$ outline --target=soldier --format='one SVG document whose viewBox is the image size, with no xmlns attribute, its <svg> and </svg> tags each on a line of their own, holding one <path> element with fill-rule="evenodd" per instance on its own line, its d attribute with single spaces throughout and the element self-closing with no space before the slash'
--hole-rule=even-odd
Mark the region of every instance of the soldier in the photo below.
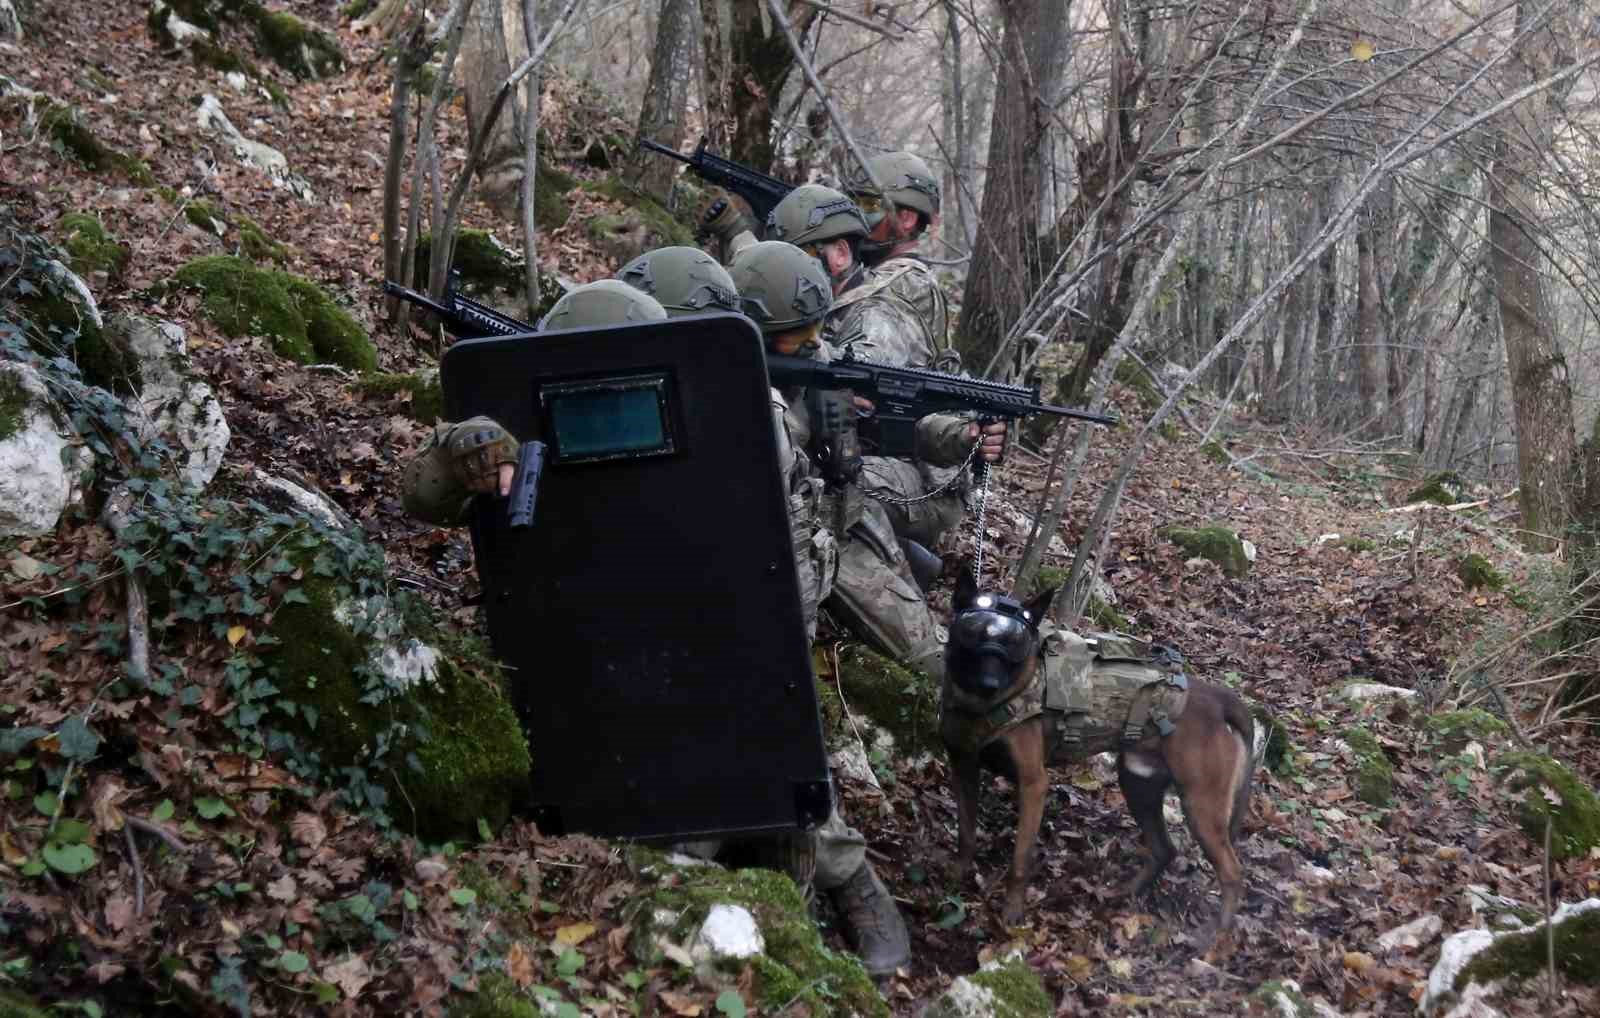
<svg viewBox="0 0 1600 1018">
<path fill-rule="evenodd" d="M 910 961 L 909 936 L 892 898 L 865 857 L 865 840 L 844 822 L 836 807 L 821 826 L 806 836 L 768 840 L 761 854 L 768 863 L 790 874 L 803 887 L 812 886 L 829 893 L 843 918 L 847 934 L 870 975 L 884 977 Z M 621 273 L 649 284 L 659 300 L 617 280 L 604 280 L 576 288 L 561 299 L 542 322 L 541 329 L 592 327 L 667 318 L 665 305 L 684 315 L 726 300 L 734 289 L 726 271 L 695 249 L 673 248 L 649 253 L 625 266 Z M 454 424 L 443 423 L 405 470 L 403 501 L 408 513 L 445 526 L 459 522 L 470 498 L 477 493 L 509 493 L 518 451 L 517 440 L 491 419 L 481 417 Z M 816 523 L 823 488 L 799 443 L 792 441 L 783 400 L 774 390 L 774 416 L 782 472 L 789 497 L 795 555 L 809 635 L 814 635 L 816 608 L 831 588 L 836 554 L 832 535 Z M 768 341 L 786 347 L 815 332 L 829 305 L 826 280 L 810 260 L 795 254 L 810 270 L 809 287 L 773 323 L 783 328 Z"/>
</svg>

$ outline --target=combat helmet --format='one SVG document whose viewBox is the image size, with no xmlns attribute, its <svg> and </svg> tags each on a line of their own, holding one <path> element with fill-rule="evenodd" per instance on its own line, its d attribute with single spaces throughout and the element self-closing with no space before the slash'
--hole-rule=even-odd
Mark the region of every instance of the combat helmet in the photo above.
<svg viewBox="0 0 1600 1018">
<path fill-rule="evenodd" d="M 712 256 L 697 248 L 686 246 L 669 246 L 650 251 L 628 262 L 617 274 L 616 279 L 656 299 L 663 307 L 669 317 L 705 312 L 740 311 L 739 295 L 728 272 Z"/>
<path fill-rule="evenodd" d="M 799 247 L 845 237 L 854 243 L 868 234 L 869 227 L 856 204 L 843 193 L 819 184 L 803 184 L 788 193 L 768 214 L 764 239 L 782 241 Z"/>
<path fill-rule="evenodd" d="M 540 323 L 540 331 L 594 327 L 666 319 L 666 311 L 655 298 L 616 279 L 604 279 L 576 287 L 560 298 Z"/>
<path fill-rule="evenodd" d="M 764 335 L 772 335 L 800 328 L 820 321 L 832 307 L 832 291 L 828 277 L 816 259 L 789 243 L 781 241 L 761 241 L 741 250 L 730 265 L 730 274 L 740 296 L 742 312 L 757 323 Z"/>
<path fill-rule="evenodd" d="M 916 210 L 929 220 L 940 211 L 940 191 L 937 178 L 926 162 L 911 152 L 901 151 L 882 154 L 867 161 L 873 177 L 859 171 L 846 185 L 851 197 L 856 199 L 868 224 L 874 227 L 885 212 L 882 199 L 887 198 L 897 206 Z M 879 181 L 876 186 L 871 182 L 872 177 Z"/>
</svg>

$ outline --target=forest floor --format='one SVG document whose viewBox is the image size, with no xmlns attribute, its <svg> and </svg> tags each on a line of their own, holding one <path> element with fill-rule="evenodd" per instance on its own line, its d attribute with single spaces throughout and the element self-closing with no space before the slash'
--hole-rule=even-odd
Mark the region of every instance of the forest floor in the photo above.
<svg viewBox="0 0 1600 1018">
<path fill-rule="evenodd" d="M 1440 941 L 1383 952 L 1378 935 L 1430 913 L 1442 917 L 1446 934 L 1473 924 L 1467 884 L 1541 907 L 1542 852 L 1517 829 L 1515 801 L 1480 761 L 1441 754 L 1419 735 L 1419 717 L 1461 701 L 1460 663 L 1533 626 L 1554 601 L 1555 562 L 1515 551 L 1507 501 L 1468 511 L 1401 508 L 1416 480 L 1396 461 L 1315 451 L 1316 436 L 1280 434 L 1228 413 L 1234 453 L 1272 448 L 1252 461 L 1271 477 L 1213 462 L 1190 430 L 1151 442 L 1127 491 L 1103 570 L 1133 631 L 1181 647 L 1193 674 L 1232 685 L 1284 723 L 1292 745 L 1292 769 L 1260 773 L 1241 844 L 1248 888 L 1235 932 L 1199 956 L 1193 937 L 1217 907 L 1215 881 L 1180 824 L 1173 826 L 1183 857 L 1148 899 L 1128 903 L 1107 894 L 1138 867 L 1138 834 L 1105 767 L 1056 771 L 1024 926 L 1001 925 L 997 890 L 1009 858 L 1014 816 L 1003 781 L 985 779 L 977 884 L 956 887 L 945 874 L 955 841 L 955 810 L 942 760 L 894 761 L 881 790 L 845 783 L 846 815 L 861 828 L 913 931 L 914 965 L 885 988 L 894 1013 L 906 1015 L 993 954 L 1019 946 L 1067 1014 L 1233 1014 L 1245 995 L 1271 980 L 1292 979 L 1346 1014 L 1412 1015 Z M 398 502 L 399 467 L 428 432 L 404 413 L 406 396 L 364 399 L 346 376 L 281 361 L 258 340 L 225 338 L 196 313 L 192 299 L 149 291 L 190 257 L 230 252 L 229 242 L 187 220 L 182 203 L 199 198 L 253 218 L 293 250 L 288 267 L 330 288 L 373 332 L 385 370 L 408 370 L 430 359 L 426 341 L 381 325 L 379 213 L 390 78 L 373 40 L 338 25 L 350 69 L 326 81 L 286 84 L 288 107 L 160 50 L 145 30 L 143 3 L 57 4 L 20 44 L 0 44 L 3 73 L 80 109 L 94 133 L 144 160 L 179 202 L 111 173 L 93 173 L 40 137 L 14 107 L 0 106 L 0 203 L 45 235 L 65 212 L 91 211 L 134 252 L 124 274 L 90 280 L 104 308 L 134 310 L 180 322 L 234 429 L 227 470 L 298 474 L 327 492 L 387 551 L 393 573 L 463 625 L 476 624 L 467 539 L 408 520 Z M 615 899 L 628 878 L 616 852 L 586 838 L 546 839 L 520 821 L 468 854 L 497 873 L 547 863 L 529 941 L 584 945 L 582 978 L 635 1000 L 642 979 L 616 937 Z M 110 865 L 67 888 L 5 886 L 8 902 L 70 919 L 89 952 L 63 965 L 52 992 L 62 1001 L 112 1000 L 109 1013 L 141 1013 L 115 1003 L 156 917 L 129 914 L 129 868 Z M 358 1013 L 357 996 L 393 1011 L 425 1007 L 474 973 L 437 955 L 411 973 L 375 945 L 322 972 L 346 994 L 339 1013 Z M 376 834 L 321 796 L 303 806 L 292 837 L 338 849 L 321 900 L 332 901 L 415 858 L 387 859 Z M 319 198 L 309 206 L 199 138 L 193 111 L 204 92 L 217 94 L 244 133 L 279 148 Z M 167 887 L 167 908 L 184 910 L 197 943 L 280 921 L 304 902 Z M 989 534 L 998 562 L 1015 557 L 1044 484 L 1042 459 L 1017 451 L 1001 475 Z M 1228 526 L 1255 546 L 1254 567 L 1235 580 L 1157 535 L 1168 524 Z M 1099 432 L 1060 535 L 1069 549 L 1135 432 L 1129 427 Z M 1384 808 L 1359 801 L 1343 731 L 1359 722 L 1375 734 L 1394 769 L 1394 801 Z M 572 222 L 542 242 L 547 268 L 582 281 L 613 270 Z M 1557 902 L 1600 894 L 1600 859 L 1558 862 L 1552 871 Z M 1600 753 L 1574 729 L 1551 728 L 1538 741 L 1595 782 Z M 90 526 L 28 544 L 28 555 L 54 563 L 91 555 Z M 0 646 L 19 660 L 50 639 L 24 616 L 0 616 Z M 1516 1014 L 1600 1014 L 1596 990 L 1579 987 L 1558 1004 L 1529 997 Z M 1457 564 L 1469 552 L 1486 556 L 1508 580 L 1500 590 L 1465 590 Z M 1414 689 L 1417 697 L 1348 703 L 1337 692 L 1352 677 Z M 130 700 L 139 745 L 162 754 L 161 711 Z M 695 1014 L 710 1004 L 668 994 L 645 1000 L 646 1012 Z M 103 669 L 55 667 L 85 690 L 103 680 Z M 297 4 L 302 13 L 334 26 L 332 4 Z M 1128 420 L 1147 415 L 1132 390 L 1117 397 Z M 190 755 L 218 767 L 227 747 L 212 745 Z M 947 582 L 968 529 L 947 547 Z M 1189 409 L 1207 422 L 1218 411 L 1198 400 Z M 445 150 L 460 160 L 459 128 Z M 0 681 L 9 696 L 24 677 Z"/>
</svg>

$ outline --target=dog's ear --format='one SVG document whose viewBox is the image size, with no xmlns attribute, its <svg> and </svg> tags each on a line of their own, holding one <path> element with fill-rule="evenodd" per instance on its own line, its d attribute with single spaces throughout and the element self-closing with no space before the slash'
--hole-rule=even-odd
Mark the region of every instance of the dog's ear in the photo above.
<svg viewBox="0 0 1600 1018">
<path fill-rule="evenodd" d="M 1029 614 L 1033 623 L 1037 625 L 1046 618 L 1054 598 L 1060 586 L 1054 586 L 1041 591 L 1025 603 L 1024 608 Z"/>
<path fill-rule="evenodd" d="M 978 587 L 972 571 L 970 559 L 962 561 L 959 571 L 952 606 L 955 611 L 960 611 L 971 606 L 978 596 Z"/>
</svg>

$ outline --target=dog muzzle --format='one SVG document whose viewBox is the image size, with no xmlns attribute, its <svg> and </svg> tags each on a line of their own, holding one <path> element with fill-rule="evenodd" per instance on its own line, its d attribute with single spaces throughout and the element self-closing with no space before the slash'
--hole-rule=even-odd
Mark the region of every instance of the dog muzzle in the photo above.
<svg viewBox="0 0 1600 1018">
<path fill-rule="evenodd" d="M 986 698 L 994 696 L 1010 686 L 1016 669 L 1036 653 L 1038 648 L 1038 633 L 1027 613 L 1013 600 L 984 594 L 976 602 L 976 607 L 959 612 L 952 621 L 949 630 L 949 648 L 953 658 L 951 671 L 957 684 L 972 695 Z"/>
</svg>

